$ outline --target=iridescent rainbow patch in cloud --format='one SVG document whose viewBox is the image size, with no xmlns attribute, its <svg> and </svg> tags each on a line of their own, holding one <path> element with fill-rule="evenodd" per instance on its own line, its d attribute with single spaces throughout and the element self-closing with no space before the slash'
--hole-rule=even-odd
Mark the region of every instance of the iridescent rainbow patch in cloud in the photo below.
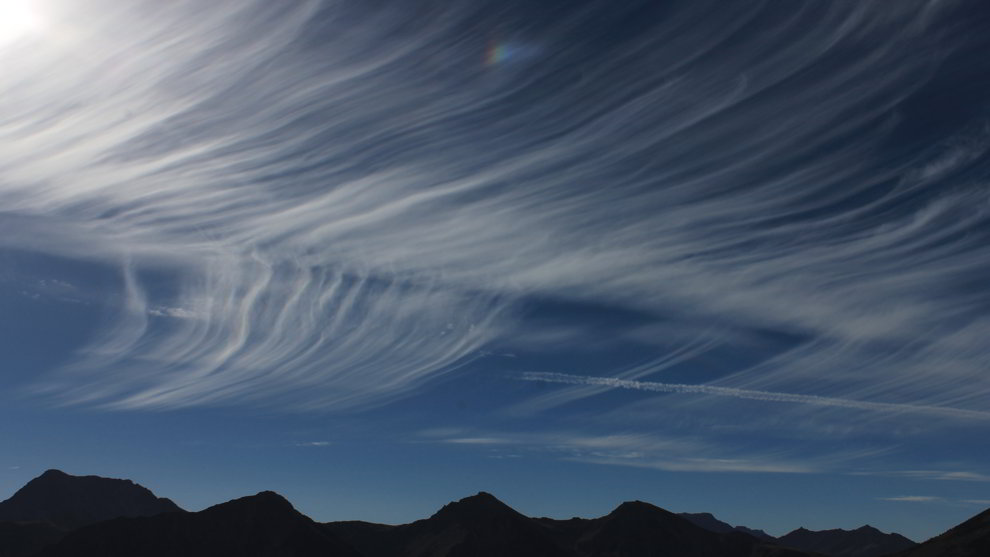
<svg viewBox="0 0 990 557">
<path fill-rule="evenodd" d="M 498 65 L 503 65 L 509 62 L 526 60 L 532 58 L 540 52 L 540 48 L 534 45 L 521 43 L 512 41 L 502 41 L 496 38 L 492 38 L 488 43 L 485 53 L 485 65 L 490 67 Z"/>
<path fill-rule="evenodd" d="M 489 41 L 486 49 L 485 58 L 485 64 L 488 66 L 493 66 L 506 59 L 508 54 L 506 46 L 498 41 L 496 38 Z"/>
</svg>

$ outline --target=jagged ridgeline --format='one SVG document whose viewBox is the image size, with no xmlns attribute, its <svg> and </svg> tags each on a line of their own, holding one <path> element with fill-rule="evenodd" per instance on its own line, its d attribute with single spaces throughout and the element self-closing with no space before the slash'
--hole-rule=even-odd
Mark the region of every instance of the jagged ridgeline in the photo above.
<svg viewBox="0 0 990 557">
<path fill-rule="evenodd" d="M 604 517 L 561 519 L 526 517 L 485 491 L 449 504 L 428 518 L 397 526 L 355 521 L 319 523 L 297 511 L 286 499 L 271 490 L 230 501 L 196 512 L 188 512 L 130 480 L 72 475 L 49 469 L 0 504 L 0 557 L 172 557 L 176 556 L 339 557 L 755 557 L 875 557 L 895 553 L 899 557 L 985 557 L 990 554 L 990 510 L 920 545 L 896 534 L 887 534 L 868 526 L 853 530 L 809 531 L 801 528 L 778 539 L 755 529 L 723 523 L 708 513 L 676 514 L 642 501 L 624 502 Z"/>
</svg>

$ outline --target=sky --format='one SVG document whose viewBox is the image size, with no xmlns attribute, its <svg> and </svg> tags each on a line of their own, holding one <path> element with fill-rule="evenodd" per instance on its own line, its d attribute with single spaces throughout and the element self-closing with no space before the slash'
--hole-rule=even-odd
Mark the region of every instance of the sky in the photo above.
<svg viewBox="0 0 990 557">
<path fill-rule="evenodd" d="M 188 0 L 0 0 L 0 414 L 0 499 L 47 469 L 132 479 L 192 510 L 271 488 L 315 519 L 406 523 L 483 489 L 530 516 L 601 516 L 625 500 L 641 499 L 675 512 L 704 512 L 779 536 L 793 529 L 877 527 L 923 541 L 990 506 L 990 186 L 990 8 L 980 0 L 684 1 Z"/>
</svg>

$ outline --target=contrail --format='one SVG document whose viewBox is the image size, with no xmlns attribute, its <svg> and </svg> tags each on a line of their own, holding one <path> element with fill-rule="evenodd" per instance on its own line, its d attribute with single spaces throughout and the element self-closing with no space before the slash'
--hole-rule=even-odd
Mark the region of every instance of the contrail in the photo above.
<svg viewBox="0 0 990 557">
<path fill-rule="evenodd" d="M 896 412 L 911 412 L 937 414 L 961 418 L 982 419 L 990 419 L 990 412 L 935 406 L 874 402 L 849 399 L 767 391 L 752 390 L 706 385 L 666 383 L 628 380 L 606 377 L 593 377 L 547 372 L 524 372 L 521 380 L 578 385 L 591 385 L 653 392 L 702 394 L 772 402 L 784 402 L 850 408 L 875 411 Z"/>
</svg>

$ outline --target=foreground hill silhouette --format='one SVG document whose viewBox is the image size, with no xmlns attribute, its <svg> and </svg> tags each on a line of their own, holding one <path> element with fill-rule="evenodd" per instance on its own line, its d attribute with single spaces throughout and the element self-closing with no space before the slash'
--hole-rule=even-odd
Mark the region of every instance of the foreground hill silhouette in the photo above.
<svg viewBox="0 0 990 557">
<path fill-rule="evenodd" d="M 182 511 L 173 501 L 155 496 L 151 491 L 131 481 L 93 476 L 73 476 L 57 470 L 49 470 L 28 483 L 8 499 L 0 503 L 0 557 L 26 557 L 59 540 L 68 532 L 80 527 L 119 517 L 151 516 L 162 513 Z"/>
<path fill-rule="evenodd" d="M 263 491 L 257 495 L 241 498 L 194 513 L 185 512 L 171 513 L 148 517 L 114 519 L 77 530 L 67 535 L 60 542 L 39 553 L 43 557 L 110 557 L 114 556 L 153 557 L 264 557 L 268 556 L 291 557 L 317 556 L 328 557 L 362 557 L 358 553 L 318 524 L 295 510 L 289 502 L 276 493 Z"/>
<path fill-rule="evenodd" d="M 897 554 L 896 557 L 985 557 L 990 556 L 990 510 L 987 510 L 938 536 L 919 545 L 914 548 Z"/>
<path fill-rule="evenodd" d="M 799 529 L 771 543 L 714 519 L 714 527 L 730 531 L 716 532 L 700 527 L 688 518 L 640 501 L 622 503 L 612 512 L 599 518 L 562 520 L 526 517 L 485 492 L 446 505 L 429 518 L 398 526 L 352 521 L 319 524 L 302 514 L 277 493 L 264 492 L 217 505 L 199 512 L 187 512 L 133 482 L 47 471 L 0 505 L 5 521 L 0 523 L 0 557 L 163 557 L 167 556 L 328 557 L 808 557 L 832 554 L 844 557 L 879 556 L 882 542 L 914 544 L 900 536 L 882 533 L 868 526 L 851 531 L 835 530 L 816 532 Z M 931 540 L 896 554 L 896 557 L 990 557 L 990 510 Z"/>
<path fill-rule="evenodd" d="M 777 543 L 781 545 L 818 553 L 834 557 L 879 557 L 917 546 L 915 542 L 896 533 L 886 534 L 868 525 L 852 530 L 835 529 L 820 531 L 813 531 L 802 528 L 793 531 L 777 539 Z"/>
<path fill-rule="evenodd" d="M 56 542 L 64 536 L 66 532 L 46 522 L 0 522 L 0 557 L 28 557 L 37 553 L 43 548 Z"/>
</svg>

